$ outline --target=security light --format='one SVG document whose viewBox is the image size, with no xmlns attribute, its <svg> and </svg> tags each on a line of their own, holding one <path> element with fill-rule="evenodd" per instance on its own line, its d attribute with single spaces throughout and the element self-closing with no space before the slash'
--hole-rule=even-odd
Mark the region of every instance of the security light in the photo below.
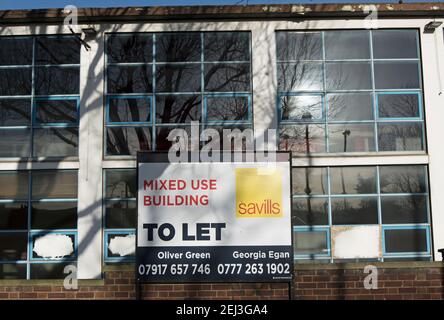
<svg viewBox="0 0 444 320">
<path fill-rule="evenodd" d="M 441 26 L 442 22 L 436 21 L 432 21 L 425 25 L 424 29 L 424 33 L 434 33 L 435 29 Z"/>
</svg>

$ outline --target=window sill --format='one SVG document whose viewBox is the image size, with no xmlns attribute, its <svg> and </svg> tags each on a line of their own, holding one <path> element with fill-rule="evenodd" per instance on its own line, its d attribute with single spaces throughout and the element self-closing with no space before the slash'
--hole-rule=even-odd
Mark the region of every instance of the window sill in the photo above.
<svg viewBox="0 0 444 320">
<path fill-rule="evenodd" d="M 0 279 L 0 286 L 64 286 L 64 279 L 32 279 L 28 280 L 24 279 Z M 102 279 L 86 279 L 84 280 L 78 280 L 78 286 L 103 286 L 106 282 Z"/>
<path fill-rule="evenodd" d="M 363 270 L 366 266 L 370 265 L 374 266 L 378 268 L 387 269 L 400 269 L 423 268 L 444 268 L 444 263 L 440 261 L 415 261 L 408 261 L 404 262 L 378 262 L 340 263 L 307 263 L 301 264 L 295 263 L 294 268 L 295 271 L 308 270 L 322 270 L 329 269 L 327 270 L 350 269 L 361 269 Z"/>
</svg>

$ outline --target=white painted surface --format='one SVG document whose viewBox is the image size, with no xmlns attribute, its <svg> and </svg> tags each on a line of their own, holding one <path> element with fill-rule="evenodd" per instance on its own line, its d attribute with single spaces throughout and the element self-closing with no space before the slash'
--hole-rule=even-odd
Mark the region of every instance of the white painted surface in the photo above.
<svg viewBox="0 0 444 320">
<path fill-rule="evenodd" d="M 72 254 L 74 250 L 74 245 L 72 241 L 71 237 L 63 234 L 47 234 L 40 237 L 37 237 L 33 245 L 33 252 L 34 252 L 41 257 L 47 259 L 60 259 L 64 257 L 68 256 Z"/>
<path fill-rule="evenodd" d="M 331 231 L 332 243 L 332 254 L 333 258 L 338 259 L 374 258 L 377 258 L 381 256 L 380 243 L 380 228 L 377 224 L 376 226 L 333 226 Z"/>
<path fill-rule="evenodd" d="M 135 254 L 135 250 L 136 242 L 135 235 L 127 235 L 125 236 L 116 236 L 110 240 L 109 245 L 108 243 L 108 248 L 112 254 L 121 256 L 122 257 Z"/>
</svg>

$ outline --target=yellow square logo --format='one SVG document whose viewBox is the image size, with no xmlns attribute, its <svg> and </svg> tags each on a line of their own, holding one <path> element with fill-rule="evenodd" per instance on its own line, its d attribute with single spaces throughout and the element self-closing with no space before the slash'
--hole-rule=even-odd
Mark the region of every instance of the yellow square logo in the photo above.
<svg viewBox="0 0 444 320">
<path fill-rule="evenodd" d="M 236 217 L 282 217 L 283 213 L 282 202 L 282 172 L 277 168 L 270 169 L 254 168 L 236 168 Z"/>
</svg>

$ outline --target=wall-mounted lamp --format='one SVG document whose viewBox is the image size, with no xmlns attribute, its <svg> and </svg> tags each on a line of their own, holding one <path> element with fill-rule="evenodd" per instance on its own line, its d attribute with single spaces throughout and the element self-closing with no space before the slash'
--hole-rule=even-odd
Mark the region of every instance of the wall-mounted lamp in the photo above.
<svg viewBox="0 0 444 320">
<path fill-rule="evenodd" d="M 424 29 L 424 33 L 434 33 L 435 29 L 441 26 L 442 22 L 436 21 L 432 21 L 425 25 Z"/>
</svg>

